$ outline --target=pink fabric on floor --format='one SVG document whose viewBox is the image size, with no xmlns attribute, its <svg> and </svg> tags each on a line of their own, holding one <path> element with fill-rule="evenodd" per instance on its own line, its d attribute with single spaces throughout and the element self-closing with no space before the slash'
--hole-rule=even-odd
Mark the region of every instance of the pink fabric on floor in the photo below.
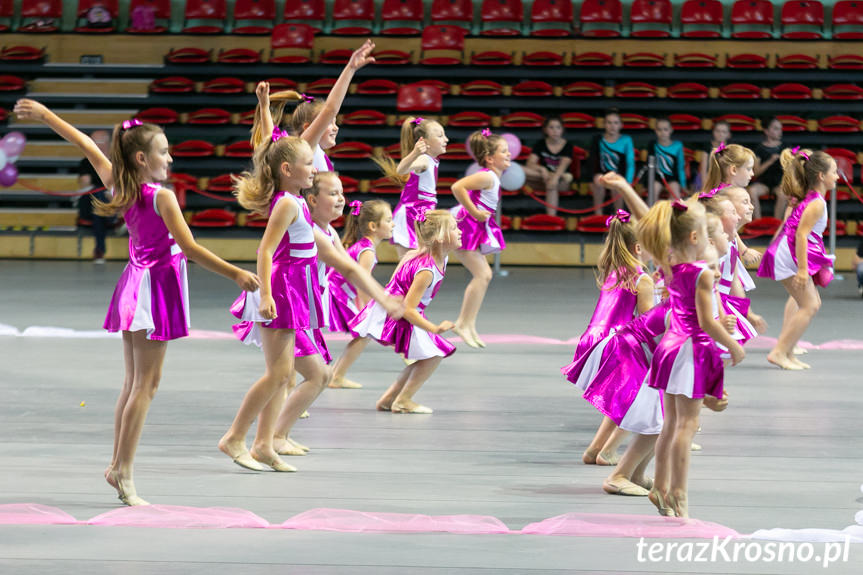
<svg viewBox="0 0 863 575">
<path fill-rule="evenodd" d="M 338 531 L 343 532 L 444 532 L 466 534 L 486 534 L 507 533 L 511 531 L 499 520 L 491 516 L 469 515 L 434 516 L 414 514 L 367 512 L 339 509 L 318 508 L 307 511 L 293 517 L 279 526 L 285 529 Z"/>
<path fill-rule="evenodd" d="M 269 522 L 249 511 L 243 509 L 215 507 L 211 508 L 201 508 L 167 505 L 150 505 L 144 506 L 119 508 L 92 518 L 85 523 L 89 525 L 164 528 L 195 528 L 210 529 L 233 528 L 270 528 Z"/>
<path fill-rule="evenodd" d="M 24 503 L 22 504 L 6 504 L 0 505 L 0 525 L 46 524 L 59 524 L 66 525 L 79 523 L 74 517 L 55 507 L 32 503 Z"/>
<path fill-rule="evenodd" d="M 817 349 L 824 350 L 863 350 L 863 341 L 857 340 L 851 340 L 846 339 L 842 340 L 837 340 L 826 342 L 817 346 Z"/>
<path fill-rule="evenodd" d="M 687 538 L 740 537 L 737 532 L 719 524 L 693 519 L 685 519 L 648 515 L 604 514 L 582 513 L 569 513 L 527 525 L 520 533 L 538 535 L 562 535 L 591 537 L 676 538 Z"/>
</svg>

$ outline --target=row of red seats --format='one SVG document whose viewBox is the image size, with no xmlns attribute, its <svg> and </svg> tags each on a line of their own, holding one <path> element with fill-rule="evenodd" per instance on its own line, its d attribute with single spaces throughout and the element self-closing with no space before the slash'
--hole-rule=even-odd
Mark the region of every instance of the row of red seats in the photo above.
<svg viewBox="0 0 863 575">
<path fill-rule="evenodd" d="M 374 0 L 332 0 L 330 34 L 370 35 L 377 31 L 386 35 L 420 35 L 425 21 L 424 0 L 383 0 L 378 27 Z M 782 5 L 779 34 L 786 39 L 818 39 L 824 37 L 824 6 L 819 0 L 788 0 Z M 731 38 L 762 39 L 775 37 L 773 4 L 768 0 L 736 0 L 731 9 Z M 680 11 L 681 36 L 691 38 L 722 38 L 725 15 L 720 0 L 685 0 Z M 530 10 L 530 35 L 563 38 L 572 34 L 576 22 L 572 0 L 533 0 Z M 622 34 L 624 12 L 621 0 L 583 0 L 578 18 L 581 35 L 588 37 L 616 37 Z M 629 22 L 632 37 L 668 37 L 672 36 L 673 8 L 670 0 L 632 0 Z M 480 12 L 483 36 L 519 36 L 526 18 L 523 0 L 483 0 Z M 185 0 L 182 31 L 189 34 L 221 34 L 227 31 L 228 9 L 227 0 Z M 275 0 L 236 0 L 231 21 L 233 34 L 268 34 L 277 18 Z M 119 15 L 118 0 L 78 0 L 76 31 L 96 33 L 113 32 Z M 21 0 L 21 32 L 57 32 L 59 23 L 45 23 L 46 19 L 62 19 L 62 0 Z M 841 0 L 833 6 L 832 29 L 834 39 L 863 39 L 863 5 L 856 0 Z M 474 19 L 473 0 L 432 0 L 430 10 L 431 23 L 455 22 L 469 32 Z M 305 22 L 322 31 L 327 21 L 326 0 L 288 0 L 282 15 L 285 22 Z M 171 0 L 131 0 L 130 15 L 142 10 L 151 16 L 154 24 L 147 27 L 132 26 L 125 31 L 132 33 L 165 33 L 171 18 Z M 104 8 L 113 20 L 112 24 L 95 26 L 85 16 L 95 5 Z M 14 16 L 14 0 L 0 0 L 0 19 L 11 20 Z M 4 24 L 0 30 L 10 28 Z"/>
</svg>

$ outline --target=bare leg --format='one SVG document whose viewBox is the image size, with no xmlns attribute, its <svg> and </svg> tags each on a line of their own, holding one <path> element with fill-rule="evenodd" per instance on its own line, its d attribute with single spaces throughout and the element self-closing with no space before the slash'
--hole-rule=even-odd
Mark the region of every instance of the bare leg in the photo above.
<svg viewBox="0 0 863 575">
<path fill-rule="evenodd" d="M 557 214 L 557 209 L 559 205 L 559 191 L 557 187 L 546 188 L 546 202 L 551 205 L 546 206 L 546 214 L 552 216 Z"/>
<path fill-rule="evenodd" d="M 420 360 L 409 366 L 410 371 L 407 376 L 406 382 L 392 403 L 391 408 L 392 412 L 423 413 L 431 413 L 431 410 L 413 401 L 413 397 L 431 375 L 440 363 L 443 357 L 433 357 Z"/>
<path fill-rule="evenodd" d="M 663 402 L 664 410 L 664 421 L 662 430 L 655 444 L 655 455 L 656 459 L 654 485 L 648 496 L 649 500 L 655 505 L 661 515 L 675 515 L 666 500 L 671 484 L 671 464 L 670 460 L 671 446 L 674 437 L 677 421 L 676 406 L 673 395 L 664 394 Z"/>
<path fill-rule="evenodd" d="M 124 410 L 133 386 L 134 376 L 134 363 L 133 340 L 131 332 L 122 332 L 124 351 L 124 357 L 125 375 L 122 389 L 115 406 L 114 419 L 114 443 L 112 457 L 111 461 L 104 473 L 106 479 L 116 490 L 117 486 L 113 481 L 111 472 L 116 462 L 118 446 Z"/>
<path fill-rule="evenodd" d="M 797 311 L 793 313 L 793 304 L 786 304 L 786 312 L 791 311 L 790 316 L 785 319 L 776 345 L 767 356 L 768 361 L 785 369 L 803 369 L 799 361 L 795 362 L 792 351 L 795 346 L 817 312 L 820 308 L 821 299 L 810 277 L 803 288 L 794 288 L 793 278 L 787 278 L 781 282 L 797 305 Z"/>
<path fill-rule="evenodd" d="M 619 494 L 626 495 L 647 496 L 652 483 L 644 476 L 644 472 L 652 456 L 657 436 L 636 434 L 633 440 L 612 473 L 608 477 L 603 484 L 603 489 L 610 494 Z"/>
<path fill-rule="evenodd" d="M 583 454 L 582 459 L 584 464 L 596 464 L 599 453 L 602 448 L 606 443 L 617 428 L 616 424 L 609 418 L 604 416 L 590 444 Z"/>
<path fill-rule="evenodd" d="M 750 185 L 747 191 L 749 193 L 753 207 L 753 220 L 756 220 L 762 217 L 762 213 L 760 203 L 760 196 L 764 194 L 768 191 L 767 187 L 760 183 L 757 182 Z"/>
<path fill-rule="evenodd" d="M 416 362 L 406 366 L 399 375 L 397 379 L 384 393 L 378 400 L 376 403 L 376 409 L 379 411 L 391 411 L 392 404 L 404 387 L 412 369 Z"/>
<path fill-rule="evenodd" d="M 331 368 L 325 364 L 321 356 L 317 355 L 295 358 L 296 371 L 303 375 L 304 380 L 289 396 L 276 422 L 273 446 L 279 454 L 296 455 L 305 455 L 304 451 L 289 444 L 288 439 L 292 429 L 302 414 L 314 401 L 328 384 L 332 374 Z"/>
<path fill-rule="evenodd" d="M 478 336 L 476 326 L 476 319 L 492 277 L 492 271 L 485 257 L 477 251 L 457 250 L 457 257 L 473 276 L 466 289 L 461 310 L 455 324 L 454 332 L 462 338 L 470 347 L 485 347 Z"/>
<path fill-rule="evenodd" d="M 773 192 L 776 198 L 775 202 L 774 211 L 774 217 L 777 219 L 782 220 L 784 216 L 785 211 L 787 204 L 787 198 L 785 194 L 781 191 L 781 186 L 779 186 L 775 188 L 774 187 Z"/>
<path fill-rule="evenodd" d="M 597 465 L 615 465 L 619 462 L 619 457 L 617 453 L 619 447 L 622 442 L 627 436 L 628 432 L 617 427 L 615 427 L 608 440 L 606 441 L 597 457 Z"/>
<path fill-rule="evenodd" d="M 133 461 L 150 405 L 158 387 L 167 346 L 167 342 L 146 340 L 146 332 L 142 330 L 130 333 L 134 367 L 134 378 L 131 390 L 123 410 L 113 467 L 108 476 L 108 482 L 116 487 L 121 501 L 130 506 L 149 504 L 137 495 L 133 479 Z"/>
<path fill-rule="evenodd" d="M 606 190 L 599 182 L 600 175 L 595 175 L 593 181 L 589 184 L 593 198 L 593 202 L 594 214 L 598 215 L 602 215 L 602 208 L 599 206 L 603 203 L 606 194 Z"/>
<path fill-rule="evenodd" d="M 673 181 L 675 182 L 669 182 L 668 186 L 669 188 L 669 192 L 673 198 L 682 198 L 682 190 L 679 182 Z"/>
<path fill-rule="evenodd" d="M 278 465 L 289 467 L 281 461 L 272 446 L 272 442 L 276 417 L 284 400 L 285 385 L 294 367 L 294 353 L 295 331 L 286 329 L 274 329 L 262 328 L 263 349 L 266 363 L 266 370 L 264 375 L 254 383 L 247 393 L 229 430 L 219 441 L 219 449 L 241 465 L 246 466 L 241 460 L 248 463 L 245 437 L 255 419 L 259 419 L 255 441 L 256 457 L 276 469 Z"/>
<path fill-rule="evenodd" d="M 670 447 L 671 479 L 668 495 L 668 501 L 677 516 L 684 518 L 689 518 L 687 497 L 689 464 L 691 451 L 690 447 L 698 426 L 698 417 L 702 403 L 702 399 L 692 399 L 682 395 L 666 396 L 672 398 L 675 404 L 677 414 L 674 437 Z"/>
<path fill-rule="evenodd" d="M 347 387 L 358 388 L 363 386 L 346 378 L 346 373 L 358 358 L 368 345 L 369 338 L 353 338 L 347 345 L 341 356 L 337 359 L 333 367 L 333 377 L 329 387 Z"/>
</svg>

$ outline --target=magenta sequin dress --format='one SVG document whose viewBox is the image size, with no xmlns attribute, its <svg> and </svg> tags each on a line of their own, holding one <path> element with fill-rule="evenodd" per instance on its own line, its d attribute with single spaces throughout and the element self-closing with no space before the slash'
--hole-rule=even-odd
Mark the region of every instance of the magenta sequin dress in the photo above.
<svg viewBox="0 0 863 575">
<path fill-rule="evenodd" d="M 502 252 L 506 246 L 502 232 L 495 219 L 495 213 L 500 200 L 500 180 L 494 172 L 488 169 L 482 169 L 492 175 L 493 183 L 490 188 L 482 190 L 470 190 L 468 193 L 471 200 L 478 208 L 488 211 L 491 215 L 485 222 L 479 222 L 471 216 L 465 208 L 461 205 L 454 207 L 451 211 L 457 222 L 462 234 L 461 250 L 472 251 L 478 250 L 484 255 Z"/>
<path fill-rule="evenodd" d="M 359 311 L 356 305 L 357 289 L 349 282 L 335 269 L 329 269 L 327 276 L 331 298 L 329 314 L 329 322 L 328 327 L 331 332 L 350 333 L 349 322 L 355 318 Z M 371 251 L 375 256 L 372 270 L 377 262 L 376 249 L 372 240 L 363 237 L 346 249 L 347 254 L 355 261 L 359 261 L 360 254 L 366 251 Z"/>
<path fill-rule="evenodd" d="M 129 233 L 129 261 L 116 285 L 103 326 L 109 332 L 146 330 L 148 340 L 166 341 L 188 336 L 190 324 L 187 271 L 187 260 L 170 234 L 156 206 L 157 193 L 161 188 L 160 184 L 146 183 L 141 186 L 140 198 L 125 211 L 124 217 Z"/>
<path fill-rule="evenodd" d="M 833 267 L 835 256 L 828 255 L 823 241 L 823 233 L 827 225 L 828 216 L 826 203 L 818 192 L 810 190 L 805 199 L 797 204 L 785 222 L 783 229 L 765 252 L 758 270 L 758 277 L 765 277 L 780 281 L 796 275 L 798 268 L 796 249 L 796 234 L 804 211 L 812 202 L 821 201 L 824 210 L 807 237 L 807 258 L 808 274 L 812 277 L 815 284 L 824 287 L 833 280 Z"/>
<path fill-rule="evenodd" d="M 729 245 L 728 252 L 719 259 L 719 268 L 721 276 L 717 284 L 717 288 L 723 308 L 726 314 L 735 316 L 737 322 L 736 331 L 732 336 L 742 344 L 757 336 L 757 332 L 746 317 L 749 311 L 750 303 L 749 298 L 732 296 L 730 293 L 735 274 L 739 275 L 739 271 L 742 266 L 739 256 L 736 241 L 731 241 Z M 743 279 L 741 275 L 740 279 L 743 286 Z M 746 277 L 749 277 L 747 272 Z"/>
<path fill-rule="evenodd" d="M 411 172 L 402 192 L 398 203 L 393 213 L 393 221 L 394 225 L 391 243 L 410 249 L 417 249 L 415 226 L 416 218 L 420 210 L 434 210 L 437 205 L 437 194 L 436 190 L 438 176 L 439 160 L 426 154 L 422 156 L 430 167 L 421 173 Z"/>
<path fill-rule="evenodd" d="M 455 352 L 455 346 L 439 335 L 427 332 L 404 319 L 395 320 L 387 316 L 383 307 L 375 301 L 370 301 L 349 324 L 355 337 L 363 337 L 370 336 L 385 345 L 394 346 L 396 352 L 404 354 L 405 358 L 420 360 L 435 357 L 447 357 Z M 385 289 L 388 294 L 403 296 L 408 293 L 417 273 L 424 270 L 432 272 L 433 280 L 422 296 L 418 308 L 419 313 L 425 318 L 424 311 L 437 293 L 445 274 L 446 262 L 443 269 L 438 268 L 431 254 L 418 254 L 401 262 Z"/>
<path fill-rule="evenodd" d="M 632 320 L 635 314 L 637 305 L 637 293 L 631 291 L 621 284 L 616 286 L 618 274 L 618 270 L 613 270 L 606 279 L 600 291 L 599 299 L 586 331 L 582 335 L 577 346 L 572 363 L 562 368 L 562 372 L 568 381 L 575 384 L 581 390 L 586 390 L 598 367 L 596 361 L 589 361 L 591 351 L 596 344 L 610 334 L 614 330 L 626 324 Z M 642 272 L 635 282 L 636 284 L 641 278 Z"/>
<path fill-rule="evenodd" d="M 300 330 L 296 331 L 295 348 L 295 357 L 305 357 L 319 354 L 328 365 L 332 360 L 321 327 Z M 327 280 L 327 269 L 325 264 L 316 257 L 317 280 L 320 289 L 321 305 L 321 311 L 323 319 L 323 327 L 329 327 L 328 319 L 332 303 L 331 294 Z M 313 223 L 313 229 L 319 231 L 328 238 L 333 245 L 340 240 L 335 230 L 329 224 L 326 230 L 321 229 L 317 224 Z"/>
<path fill-rule="evenodd" d="M 279 201 L 292 201 L 297 204 L 298 212 L 297 218 L 288 227 L 273 255 L 271 274 L 271 292 L 276 305 L 277 317 L 270 321 L 259 315 L 260 291 L 242 293 L 230 308 L 231 313 L 243 321 L 233 326 L 234 332 L 240 340 L 247 344 L 261 345 L 260 327 L 280 329 L 307 330 L 319 330 L 324 323 L 317 265 L 317 250 L 314 238 L 313 224 L 305 199 L 284 191 L 276 193 L 271 203 L 270 214 Z"/>
<path fill-rule="evenodd" d="M 708 394 L 721 399 L 723 394 L 724 369 L 719 349 L 714 341 L 699 325 L 696 307 L 696 290 L 699 277 L 703 273 L 715 273 L 703 261 L 685 263 L 672 266 L 672 275 L 668 288 L 672 313 L 668 329 L 656 349 L 651 364 L 649 378 L 650 387 L 664 390 L 666 394 L 683 395 L 690 398 L 702 398 Z"/>
</svg>

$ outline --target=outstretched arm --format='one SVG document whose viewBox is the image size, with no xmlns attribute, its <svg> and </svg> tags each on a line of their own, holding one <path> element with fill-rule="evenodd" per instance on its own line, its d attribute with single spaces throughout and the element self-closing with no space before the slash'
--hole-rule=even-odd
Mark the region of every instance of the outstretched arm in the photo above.
<svg viewBox="0 0 863 575">
<path fill-rule="evenodd" d="M 261 115 L 261 121 L 262 137 L 264 142 L 271 138 L 274 130 L 274 124 L 272 114 L 270 108 L 270 100 L 269 96 L 270 86 L 268 82 L 263 81 L 258 83 L 256 90 L 256 94 L 258 101 L 258 111 Z"/>
<path fill-rule="evenodd" d="M 636 221 L 642 218 L 649 210 L 648 206 L 624 177 L 616 172 L 608 172 L 600 177 L 600 181 L 603 186 L 619 192 L 622 196 L 633 217 Z"/>
<path fill-rule="evenodd" d="M 14 112 L 19 119 L 34 120 L 44 123 L 61 137 L 79 148 L 97 172 L 104 186 L 108 189 L 113 188 L 112 171 L 112 164 L 91 138 L 58 116 L 44 105 L 34 100 L 24 98 L 17 101 L 14 108 Z"/>
</svg>

